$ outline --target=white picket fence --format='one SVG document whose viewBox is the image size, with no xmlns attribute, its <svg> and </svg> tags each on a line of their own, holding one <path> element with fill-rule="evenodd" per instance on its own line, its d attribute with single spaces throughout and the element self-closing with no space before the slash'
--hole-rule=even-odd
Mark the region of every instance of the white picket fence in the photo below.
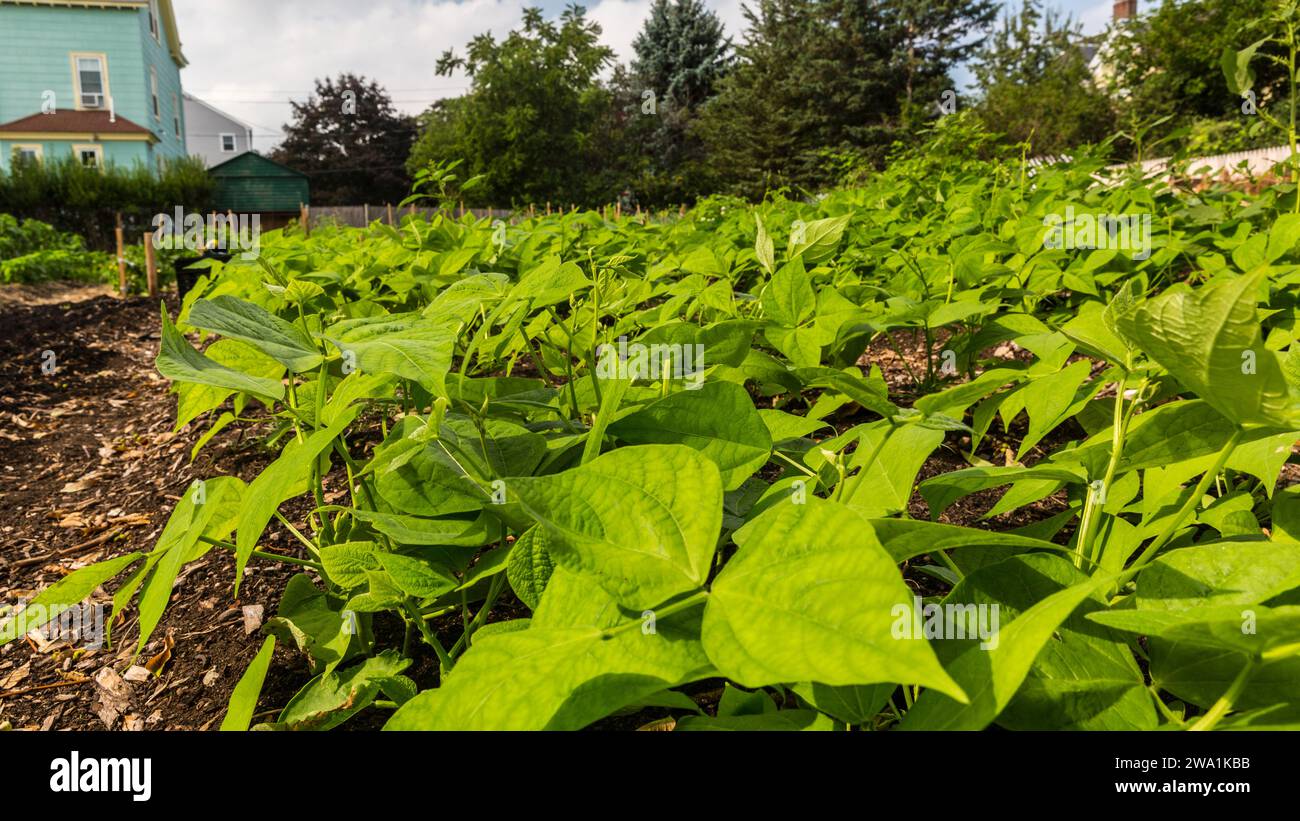
<svg viewBox="0 0 1300 821">
<path fill-rule="evenodd" d="M 1158 176 L 1162 173 L 1177 169 L 1178 173 L 1198 177 L 1217 177 L 1225 174 L 1230 177 L 1252 176 L 1261 177 L 1290 156 L 1290 146 L 1283 145 L 1271 147 L 1216 155 L 1180 161 L 1172 165 L 1172 159 L 1168 157 L 1149 160 L 1140 163 L 1144 175 Z M 1030 159 L 1027 164 L 1032 170 L 1071 160 L 1069 155 L 1042 155 Z M 1122 171 L 1128 168 L 1127 163 L 1108 166 L 1107 171 Z"/>
</svg>

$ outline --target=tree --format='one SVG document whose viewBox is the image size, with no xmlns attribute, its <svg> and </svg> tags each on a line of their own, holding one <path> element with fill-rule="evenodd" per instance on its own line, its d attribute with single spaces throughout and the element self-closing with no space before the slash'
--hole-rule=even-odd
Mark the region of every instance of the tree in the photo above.
<svg viewBox="0 0 1300 821">
<path fill-rule="evenodd" d="M 1088 61 L 1095 47 L 1094 41 L 1083 37 L 1079 26 L 1051 10 L 1044 13 L 1040 0 L 1025 0 L 1017 15 L 1007 14 L 1001 27 L 978 54 L 973 69 L 981 94 L 977 109 L 988 128 L 1004 133 L 1012 142 L 1029 142 L 1034 153 L 1061 154 L 1083 143 L 1101 141 L 1113 131 L 1116 122 L 1106 93 L 1094 84 Z"/>
<path fill-rule="evenodd" d="M 633 41 L 635 56 L 631 68 L 664 101 L 669 101 L 678 108 L 693 112 L 713 94 L 715 86 L 726 72 L 730 59 L 731 40 L 725 37 L 722 22 L 698 0 L 654 0 L 644 26 Z"/>
<path fill-rule="evenodd" d="M 1105 56 L 1111 70 L 1111 91 L 1134 117 L 1150 119 L 1171 115 L 1158 131 L 1162 137 L 1184 127 L 1213 128 L 1214 122 L 1229 126 L 1237 135 L 1237 144 L 1221 146 L 1225 151 L 1248 146 L 1246 126 L 1258 122 L 1242 115 L 1242 99 L 1228 90 L 1220 69 L 1220 57 L 1226 46 L 1236 50 L 1267 35 L 1256 26 L 1267 19 L 1275 0 L 1164 0 L 1157 9 L 1117 27 L 1106 47 Z M 1270 61 L 1259 61 L 1255 90 L 1260 101 L 1285 99 L 1287 92 L 1286 68 Z"/>
<path fill-rule="evenodd" d="M 721 21 L 698 0 L 654 0 L 644 25 L 632 44 L 635 54 L 630 72 L 617 71 L 609 87 L 617 112 L 627 112 L 631 117 L 616 115 L 623 126 L 626 150 L 635 156 L 627 158 L 640 171 L 629 183 L 637 188 L 646 203 L 658 204 L 689 201 L 707 191 L 708 172 L 703 143 L 689 131 L 701 105 L 709 99 L 729 67 L 731 43 L 725 36 Z"/>
<path fill-rule="evenodd" d="M 415 133 L 413 118 L 396 112 L 386 91 L 378 84 L 349 73 L 342 73 L 336 80 L 317 78 L 313 95 L 304 103 L 293 103 L 293 122 L 285 126 L 286 138 L 271 154 L 272 159 L 310 175 L 313 202 L 324 205 L 398 202 L 409 192 L 410 180 L 400 160 L 408 155 Z"/>
<path fill-rule="evenodd" d="M 902 115 L 908 130 L 931 118 L 943 92 L 950 88 L 950 74 L 956 66 L 966 61 L 982 47 L 984 36 L 995 22 L 1000 3 L 995 0 L 888 0 L 885 5 L 896 13 L 903 56 L 903 90 Z"/>
<path fill-rule="evenodd" d="M 455 128 L 454 134 L 422 135 L 421 144 L 431 160 L 465 159 L 467 173 L 486 177 L 477 190 L 478 201 L 497 206 L 549 201 L 591 204 L 602 197 L 602 169 L 592 161 L 596 154 L 589 142 L 593 125 L 609 103 L 609 94 L 597 83 L 599 72 L 612 60 L 612 50 L 599 44 L 600 26 L 586 19 L 582 7 L 569 6 L 554 23 L 546 20 L 538 8 L 524 9 L 522 30 L 513 31 L 500 43 L 487 33 L 474 37 L 461 57 L 449 50 L 438 60 L 437 73 L 445 76 L 462 69 L 471 79 L 471 90 L 442 118 L 426 118 L 430 129 Z"/>
<path fill-rule="evenodd" d="M 697 131 L 709 149 L 711 164 L 729 180 L 734 191 L 754 198 L 780 185 L 815 187 L 827 184 L 835 176 L 827 155 L 856 154 L 878 168 L 896 140 L 907 135 L 924 120 L 936 116 L 941 90 L 951 84 L 948 75 L 953 65 L 981 43 L 981 32 L 990 19 L 989 0 L 759 0 L 744 9 L 747 28 L 735 69 L 721 82 L 717 96 L 705 106 Z"/>
</svg>

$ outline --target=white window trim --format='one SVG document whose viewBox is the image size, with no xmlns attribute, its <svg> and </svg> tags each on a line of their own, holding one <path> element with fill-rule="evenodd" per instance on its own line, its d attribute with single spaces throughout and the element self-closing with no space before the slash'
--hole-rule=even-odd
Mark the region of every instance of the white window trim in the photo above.
<svg viewBox="0 0 1300 821">
<path fill-rule="evenodd" d="M 82 161 L 81 155 L 83 151 L 88 150 L 93 151 L 96 155 L 97 166 L 100 170 L 104 169 L 103 145 L 99 144 L 73 144 L 72 147 L 73 156 L 80 162 Z"/>
<path fill-rule="evenodd" d="M 70 59 L 72 73 L 75 110 L 81 111 L 90 110 L 108 110 L 111 97 L 107 54 L 102 52 L 70 52 Z M 82 58 L 91 58 L 98 59 L 100 63 L 104 97 L 103 104 L 97 108 L 90 108 L 83 105 L 78 60 Z"/>
<path fill-rule="evenodd" d="M 37 143 L 13 143 L 11 146 L 11 156 L 16 154 L 20 151 L 25 150 L 32 151 L 36 156 L 37 162 L 43 162 L 43 144 Z"/>
<path fill-rule="evenodd" d="M 237 153 L 237 133 L 219 133 L 219 148 L 222 153 Z M 225 148 L 225 138 L 230 136 L 232 148 L 228 149 Z"/>
<path fill-rule="evenodd" d="M 151 65 L 150 70 L 150 86 L 153 116 L 161 123 L 162 118 L 161 113 L 161 105 L 159 97 L 158 82 L 158 76 L 155 68 Z"/>
<path fill-rule="evenodd" d="M 158 0 L 149 0 L 148 9 L 150 32 L 156 42 L 161 43 L 161 21 Z"/>
</svg>

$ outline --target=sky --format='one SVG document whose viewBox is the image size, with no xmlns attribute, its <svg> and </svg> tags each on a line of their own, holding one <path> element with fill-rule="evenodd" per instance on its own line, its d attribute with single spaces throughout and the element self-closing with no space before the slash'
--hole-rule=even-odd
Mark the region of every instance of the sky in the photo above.
<svg viewBox="0 0 1300 821">
<path fill-rule="evenodd" d="M 448 47 L 460 51 L 469 40 L 486 29 L 501 37 L 520 24 L 523 7 L 537 4 L 550 16 L 562 11 L 566 0 L 402 0 L 320 0 L 222 0 L 218 3 L 195 0 L 174 0 L 178 27 L 189 66 L 181 74 L 185 90 L 253 127 L 255 149 L 268 152 L 282 137 L 281 126 L 291 119 L 290 99 L 303 101 L 310 95 L 315 79 L 349 71 L 373 79 L 388 90 L 398 110 L 417 115 L 436 99 L 463 94 L 469 87 L 465 76 L 441 77 L 434 72 L 437 59 Z M 647 14 L 651 0 L 585 0 L 588 16 L 602 26 L 602 41 L 614 49 L 620 63 L 629 61 L 631 45 Z M 1112 0 L 1048 0 L 1047 4 L 1069 13 L 1090 33 L 1100 32 L 1111 18 Z M 742 0 L 704 0 L 721 19 L 729 36 L 739 41 L 743 33 Z M 960 87 L 970 79 L 964 71 L 954 78 Z M 1019 8 L 1019 0 L 1007 0 L 1007 5 Z"/>
</svg>

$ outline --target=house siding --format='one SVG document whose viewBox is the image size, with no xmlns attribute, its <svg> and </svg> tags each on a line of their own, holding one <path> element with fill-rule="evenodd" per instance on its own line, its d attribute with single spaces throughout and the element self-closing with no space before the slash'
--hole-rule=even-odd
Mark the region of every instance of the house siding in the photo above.
<svg viewBox="0 0 1300 821">
<path fill-rule="evenodd" d="M 171 95 L 182 98 L 180 70 L 168 51 L 165 30 L 159 43 L 149 32 L 148 4 L 132 8 L 23 5 L 0 3 L 0 124 L 40 112 L 47 92 L 53 92 L 55 105 L 60 110 L 77 108 L 71 54 L 80 52 L 106 55 L 107 81 L 115 112 L 153 131 L 158 143 L 103 141 L 105 161 L 128 165 L 138 161 L 156 170 L 158 157 L 179 158 L 187 156 L 184 140 L 184 111 L 180 111 L 182 126 L 180 135 L 173 133 Z M 158 73 L 162 119 L 153 117 L 150 90 L 150 66 Z M 50 159 L 70 154 L 73 141 L 58 140 L 46 145 L 45 158 Z M 8 168 L 10 147 L 0 151 L 0 168 Z"/>
<path fill-rule="evenodd" d="M 208 168 L 225 162 L 253 149 L 248 127 L 230 118 L 192 98 L 187 98 L 183 101 L 186 112 L 186 147 L 191 155 L 200 157 Z M 235 151 L 222 152 L 219 136 L 223 133 L 235 134 Z"/>
</svg>

